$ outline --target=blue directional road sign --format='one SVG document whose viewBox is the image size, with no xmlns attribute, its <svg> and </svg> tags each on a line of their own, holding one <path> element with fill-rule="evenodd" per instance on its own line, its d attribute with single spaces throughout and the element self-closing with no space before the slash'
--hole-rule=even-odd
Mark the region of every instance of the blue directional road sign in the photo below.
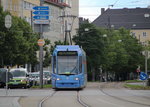
<svg viewBox="0 0 150 107">
<path fill-rule="evenodd" d="M 38 15 L 49 15 L 49 11 L 34 11 L 33 14 Z"/>
<path fill-rule="evenodd" d="M 32 8 L 35 10 L 49 10 L 49 7 L 47 6 L 36 6 Z"/>
<path fill-rule="evenodd" d="M 33 15 L 34 23 L 37 24 L 49 24 L 49 7 L 47 6 L 36 6 L 32 8 L 36 11 L 33 11 L 34 17 Z"/>
<path fill-rule="evenodd" d="M 34 19 L 41 20 L 48 20 L 49 18 L 49 16 L 33 16 Z"/>
<path fill-rule="evenodd" d="M 140 79 L 142 80 L 146 80 L 148 77 L 148 75 L 143 72 L 140 72 Z"/>
</svg>

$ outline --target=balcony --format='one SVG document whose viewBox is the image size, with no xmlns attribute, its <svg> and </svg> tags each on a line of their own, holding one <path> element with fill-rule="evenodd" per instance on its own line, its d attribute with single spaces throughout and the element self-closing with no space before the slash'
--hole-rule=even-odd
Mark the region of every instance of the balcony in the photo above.
<svg viewBox="0 0 150 107">
<path fill-rule="evenodd" d="M 60 0 L 45 0 L 46 3 L 49 3 L 57 6 L 62 8 L 67 7 L 71 7 L 69 5 L 63 2 L 60 2 Z"/>
</svg>

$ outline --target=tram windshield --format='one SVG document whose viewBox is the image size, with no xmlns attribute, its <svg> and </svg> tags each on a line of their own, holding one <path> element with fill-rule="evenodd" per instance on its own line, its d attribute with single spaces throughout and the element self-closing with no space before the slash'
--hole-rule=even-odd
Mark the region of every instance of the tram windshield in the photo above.
<svg viewBox="0 0 150 107">
<path fill-rule="evenodd" d="M 78 74 L 78 65 L 77 67 L 78 63 L 77 65 L 78 60 L 77 51 L 76 54 L 73 55 L 73 53 L 71 56 L 63 55 L 58 56 L 58 74 L 65 74 L 69 75 L 70 73 L 70 75 L 74 74 Z"/>
</svg>

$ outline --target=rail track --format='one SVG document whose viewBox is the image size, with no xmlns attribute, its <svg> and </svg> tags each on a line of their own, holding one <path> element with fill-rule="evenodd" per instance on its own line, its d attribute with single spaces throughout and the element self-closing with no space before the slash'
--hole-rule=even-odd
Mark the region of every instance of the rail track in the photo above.
<svg viewBox="0 0 150 107">
<path fill-rule="evenodd" d="M 53 97 L 57 92 L 58 91 L 54 91 L 53 93 L 45 97 L 39 102 L 38 107 L 43 107 L 44 102 L 48 100 L 48 99 Z M 78 103 L 82 105 L 84 107 L 91 107 L 89 105 L 82 101 L 81 96 L 78 90 L 76 94 L 76 99 Z"/>
<path fill-rule="evenodd" d="M 134 104 L 138 104 L 138 105 L 150 107 L 150 105 L 149 104 L 145 104 L 138 102 L 132 101 L 125 99 L 115 96 L 112 95 L 108 93 L 104 90 L 104 88 L 106 84 L 107 83 L 104 84 L 100 86 L 99 85 L 99 90 L 103 93 L 108 96 L 116 99 L 119 100 L 126 102 L 133 103 Z M 113 87 L 117 87 L 119 86 L 115 86 Z M 116 85 L 118 85 L 117 83 Z"/>
<path fill-rule="evenodd" d="M 43 103 L 48 99 L 54 96 L 54 93 L 55 95 L 57 91 L 54 91 L 53 93 L 43 98 L 39 103 L 38 107 L 43 107 Z"/>
<path fill-rule="evenodd" d="M 82 101 L 80 95 L 79 91 L 77 91 L 77 101 L 84 107 L 91 107 L 89 105 Z"/>
</svg>

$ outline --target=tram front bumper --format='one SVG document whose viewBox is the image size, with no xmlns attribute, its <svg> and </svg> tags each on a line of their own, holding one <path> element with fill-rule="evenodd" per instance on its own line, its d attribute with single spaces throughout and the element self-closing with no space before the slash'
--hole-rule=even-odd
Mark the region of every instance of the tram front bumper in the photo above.
<svg viewBox="0 0 150 107">
<path fill-rule="evenodd" d="M 56 88 L 80 88 L 80 84 L 79 80 L 70 81 L 58 80 L 56 82 Z"/>
</svg>

